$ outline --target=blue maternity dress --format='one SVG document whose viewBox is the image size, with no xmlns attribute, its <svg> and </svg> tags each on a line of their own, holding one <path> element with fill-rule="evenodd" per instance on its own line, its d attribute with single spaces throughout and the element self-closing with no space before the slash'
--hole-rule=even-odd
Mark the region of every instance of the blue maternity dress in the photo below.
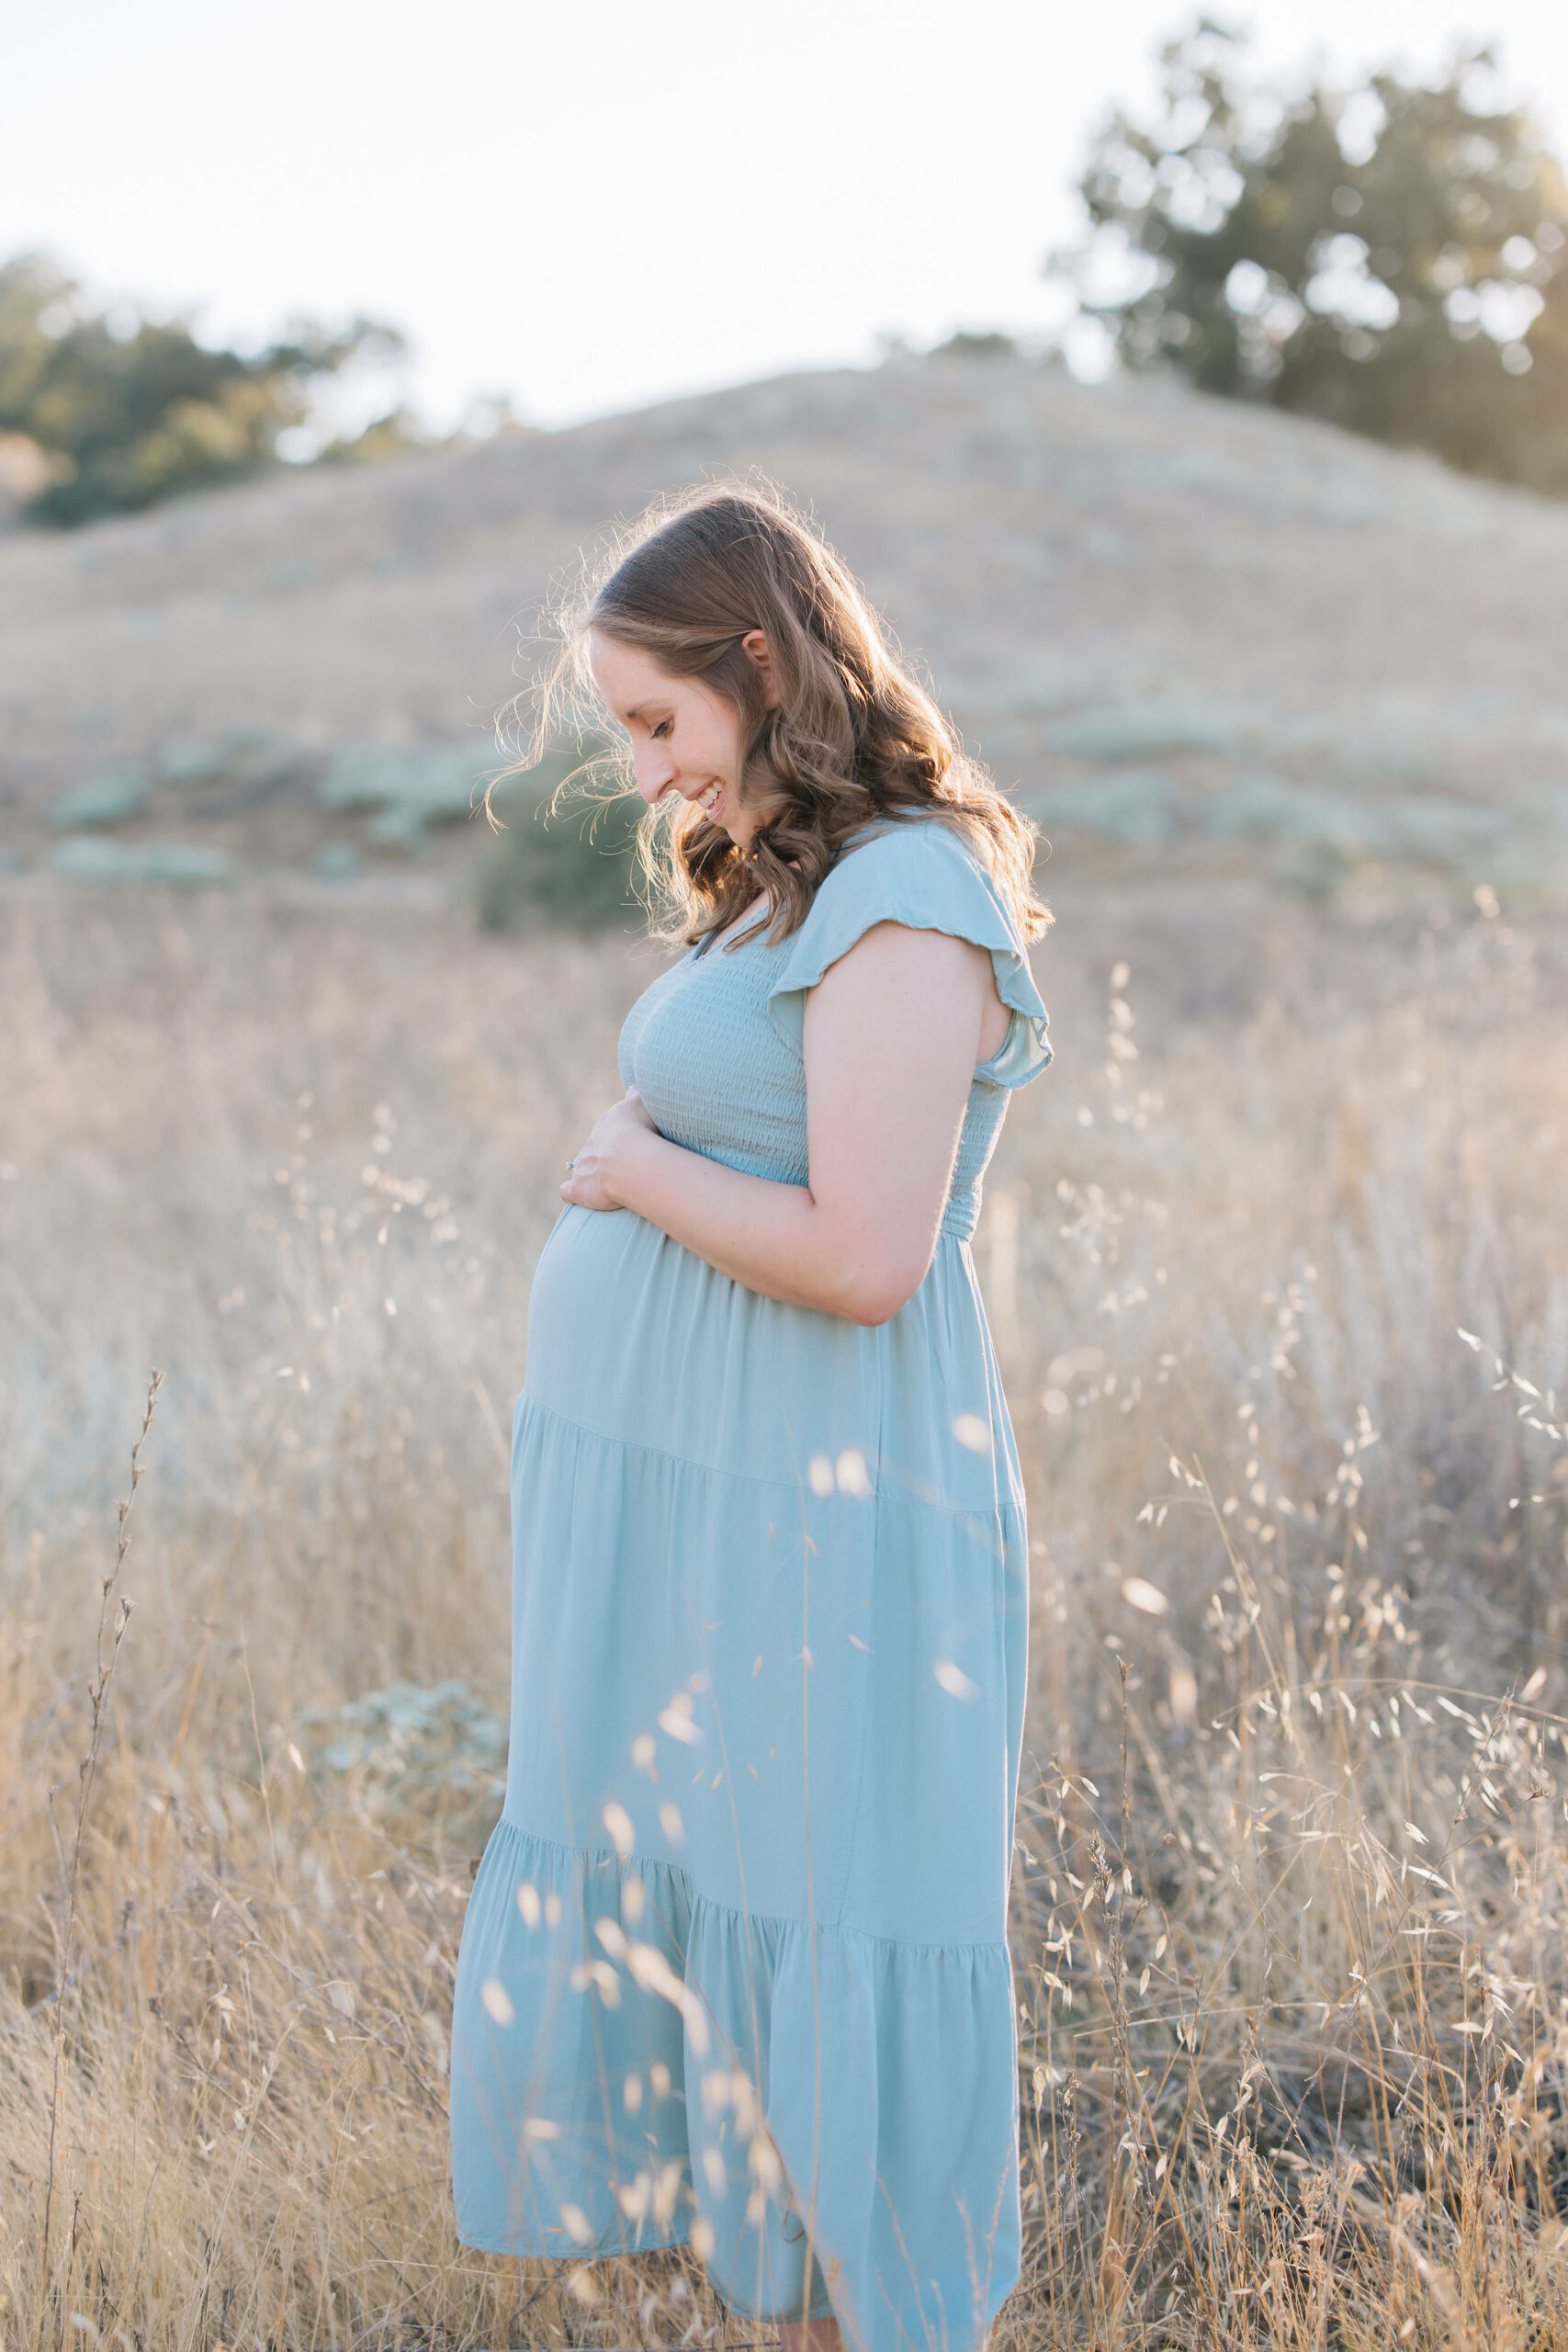
<svg viewBox="0 0 1568 2352">
<path fill-rule="evenodd" d="M 705 943 L 660 975 L 635 1003 L 620 1036 L 620 1069 L 665 1136 L 735 1169 L 792 1184 L 808 1181 L 802 1022 L 807 993 L 872 924 L 886 919 L 984 945 L 1012 1020 L 1001 1049 L 976 1071 L 933 1263 L 915 1295 L 879 1328 L 770 1300 L 728 1277 L 634 1213 L 564 1208 L 537 1262 L 512 1451 L 514 1598 L 511 1738 L 505 1805 L 475 1878 L 457 1972 L 450 2106 L 457 2229 L 468 2245 L 513 2256 L 581 2256 L 692 2242 L 726 2303 L 764 2321 L 835 2314 L 856 2352 L 971 2352 L 1017 2278 L 1020 2255 L 1016 2027 L 1005 1922 L 1026 1677 L 1027 1541 L 1020 1465 L 970 1252 L 982 1181 L 1012 1090 L 1049 1061 L 1045 1016 L 1008 901 L 943 820 L 926 817 L 865 829 L 824 880 L 805 924 L 782 944 Z"/>
</svg>

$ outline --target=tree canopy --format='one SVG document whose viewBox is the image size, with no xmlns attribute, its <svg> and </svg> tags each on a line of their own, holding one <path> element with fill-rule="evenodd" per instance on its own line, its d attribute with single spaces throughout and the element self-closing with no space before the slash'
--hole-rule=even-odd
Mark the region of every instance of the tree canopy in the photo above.
<svg viewBox="0 0 1568 2352">
<path fill-rule="evenodd" d="M 1244 40 L 1206 18 L 1161 51 L 1162 109 L 1151 123 L 1117 112 L 1095 140 L 1080 184 L 1092 234 L 1066 262 L 1086 311 L 1111 327 L 1120 360 L 1134 371 L 1171 367 L 1211 392 L 1265 400 L 1392 442 L 1429 447 L 1458 467 L 1568 492 L 1568 194 L 1561 169 L 1527 112 L 1500 99 L 1490 51 L 1461 48 L 1431 86 L 1380 72 L 1350 90 L 1307 80 L 1291 90 L 1247 81 Z"/>
<path fill-rule="evenodd" d="M 67 527 L 148 506 L 178 493 L 240 479 L 274 460 L 281 435 L 309 419 L 314 388 L 355 360 L 389 358 L 402 346 L 396 329 L 364 317 L 335 332 L 309 322 L 295 322 L 285 338 L 252 354 L 203 345 L 185 320 L 130 315 L 122 320 L 92 307 L 75 280 L 46 256 L 25 254 L 0 267 L 0 432 L 24 435 L 44 453 L 50 479 L 23 511 L 28 520 Z M 402 435 L 404 421 L 395 415 L 367 429 L 366 452 L 379 455 L 389 429 Z M 322 455 L 354 455 L 350 445 L 328 449 Z"/>
</svg>

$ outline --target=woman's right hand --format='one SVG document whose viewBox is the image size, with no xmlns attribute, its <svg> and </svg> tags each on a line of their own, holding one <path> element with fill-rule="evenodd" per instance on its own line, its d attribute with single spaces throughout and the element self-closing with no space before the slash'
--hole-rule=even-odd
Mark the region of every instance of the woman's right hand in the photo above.
<svg viewBox="0 0 1568 2352">
<path fill-rule="evenodd" d="M 563 1203 L 597 1210 L 614 1210 L 626 1205 L 623 1187 L 640 1153 L 646 1152 L 649 1139 L 662 1140 L 635 1086 L 602 1114 L 574 1157 L 559 1190 Z"/>
</svg>

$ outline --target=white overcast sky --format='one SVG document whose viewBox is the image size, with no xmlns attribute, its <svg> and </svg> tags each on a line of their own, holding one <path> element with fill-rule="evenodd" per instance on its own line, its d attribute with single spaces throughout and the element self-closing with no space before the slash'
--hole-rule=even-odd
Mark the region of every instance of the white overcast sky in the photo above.
<svg viewBox="0 0 1568 2352">
<path fill-rule="evenodd" d="M 1050 315 L 1039 262 L 1076 224 L 1072 178 L 1089 128 L 1115 96 L 1147 101 L 1152 49 L 1193 12 L 1162 0 L 0 0 L 0 255 L 41 246 L 73 266 L 96 290 L 195 311 L 203 334 L 261 337 L 294 311 L 337 318 L 359 309 L 400 322 L 415 345 L 405 390 L 445 424 L 475 394 L 507 393 L 536 422 L 559 423 L 792 367 L 870 359 L 883 333 L 926 344 L 960 326 L 1041 331 Z M 1506 78 L 1561 141 L 1568 129 L 1568 5 L 1553 0 L 1256 0 L 1235 10 L 1269 62 L 1434 62 L 1458 33 L 1495 34 Z"/>
</svg>

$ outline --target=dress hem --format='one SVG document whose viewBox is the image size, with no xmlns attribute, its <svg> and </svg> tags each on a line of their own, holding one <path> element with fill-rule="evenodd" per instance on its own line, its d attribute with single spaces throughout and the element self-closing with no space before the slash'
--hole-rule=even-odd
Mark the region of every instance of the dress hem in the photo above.
<svg viewBox="0 0 1568 2352">
<path fill-rule="evenodd" d="M 798 2324 L 802 2312 L 793 2301 L 787 2309 L 761 2309 L 720 2286 L 707 2267 L 707 2259 L 694 2247 L 691 2234 L 671 2236 L 631 2247 L 617 2242 L 592 2243 L 579 2246 L 569 2256 L 558 2249 L 508 2244 L 466 2233 L 460 2220 L 456 2226 L 459 2243 L 471 2249 L 502 2258 L 576 2264 L 615 2258 L 626 2258 L 684 2248 L 691 2249 L 716 2299 L 725 2309 L 764 2324 L 784 2325 Z M 813 2299 L 807 2316 L 818 2321 L 840 2317 L 829 2301 L 825 2305 Z"/>
</svg>

